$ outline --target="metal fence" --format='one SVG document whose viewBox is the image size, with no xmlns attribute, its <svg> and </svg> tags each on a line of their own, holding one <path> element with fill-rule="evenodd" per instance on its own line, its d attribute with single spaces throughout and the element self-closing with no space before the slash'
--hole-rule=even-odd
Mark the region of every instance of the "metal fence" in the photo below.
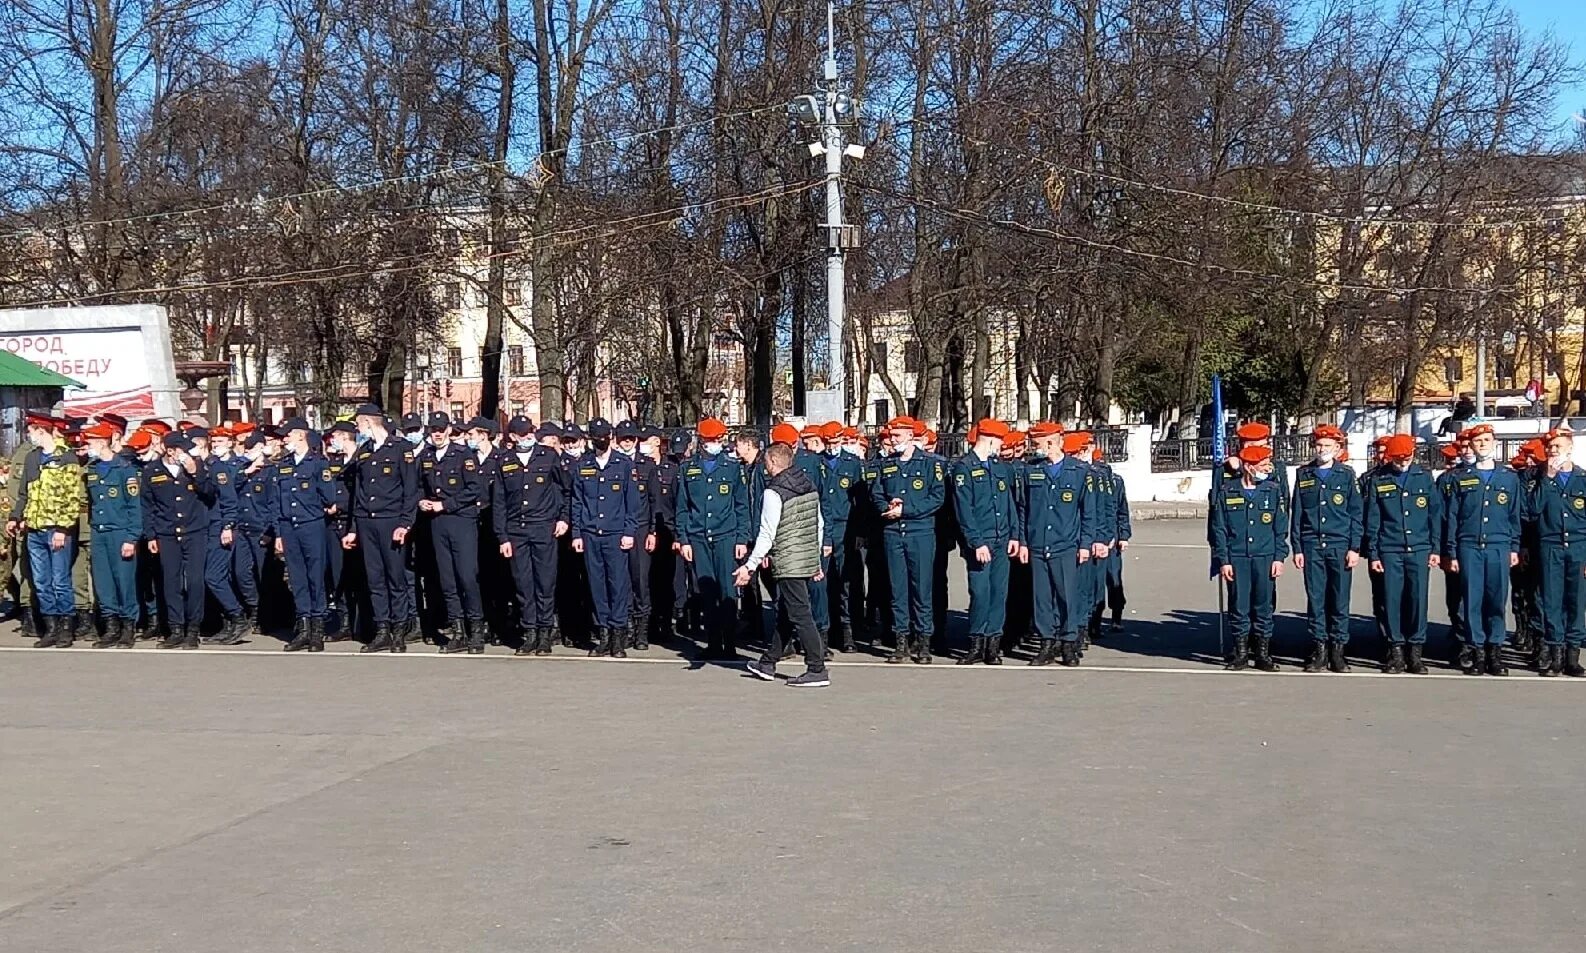
<svg viewBox="0 0 1586 953">
<path fill-rule="evenodd" d="M 1117 463 L 1128 459 L 1127 448 L 1127 430 L 1119 428 L 1102 428 L 1091 430 L 1095 445 L 1101 449 L 1106 462 Z M 967 434 L 963 433 L 938 434 L 937 454 L 951 459 L 961 455 L 968 449 Z"/>
<path fill-rule="evenodd" d="M 1153 472 L 1171 472 L 1212 468 L 1216 462 L 1212 455 L 1212 440 L 1208 437 L 1195 440 L 1176 440 L 1154 441 L 1151 446 L 1151 468 Z M 1309 435 L 1297 434 L 1274 437 L 1271 442 L 1276 459 L 1292 467 L 1311 461 L 1312 455 Z M 1445 466 L 1440 444 L 1418 440 L 1415 461 L 1428 469 L 1440 469 Z M 1536 435 L 1502 437 L 1498 439 L 1499 461 L 1506 462 L 1513 458 L 1524 444 L 1536 438 Z M 1231 452 L 1238 442 L 1231 438 L 1225 445 L 1225 452 Z M 1351 463 L 1358 471 L 1366 462 L 1352 459 Z"/>
</svg>

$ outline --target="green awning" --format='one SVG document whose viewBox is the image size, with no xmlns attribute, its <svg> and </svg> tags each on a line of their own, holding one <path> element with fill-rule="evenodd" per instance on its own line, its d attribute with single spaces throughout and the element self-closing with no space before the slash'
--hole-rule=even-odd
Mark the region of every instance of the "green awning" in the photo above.
<svg viewBox="0 0 1586 953">
<path fill-rule="evenodd" d="M 0 386 L 45 387 L 67 387 L 84 388 L 84 384 L 45 368 L 36 363 L 0 348 Z"/>
</svg>

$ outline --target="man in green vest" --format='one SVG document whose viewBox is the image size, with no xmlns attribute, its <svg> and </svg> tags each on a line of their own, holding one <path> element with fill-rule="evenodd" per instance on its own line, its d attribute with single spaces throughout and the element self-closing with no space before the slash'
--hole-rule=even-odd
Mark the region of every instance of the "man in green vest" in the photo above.
<svg viewBox="0 0 1586 953">
<path fill-rule="evenodd" d="M 819 488 L 805 471 L 794 465 L 794 448 L 777 442 L 765 451 L 766 486 L 761 500 L 758 533 L 752 548 L 733 576 L 736 585 L 745 587 L 760 562 L 769 557 L 779 616 L 787 621 L 787 628 L 803 647 L 807 671 L 786 683 L 793 687 L 827 687 L 830 683 L 825 661 L 825 636 L 814 624 L 811 601 L 814 585 L 823 579 L 824 557 L 830 555 L 830 547 L 822 548 L 823 532 Z M 748 664 L 749 674 L 767 681 L 775 680 L 775 666 L 782 653 L 782 626 L 773 626 L 766 650 L 759 661 Z"/>
</svg>

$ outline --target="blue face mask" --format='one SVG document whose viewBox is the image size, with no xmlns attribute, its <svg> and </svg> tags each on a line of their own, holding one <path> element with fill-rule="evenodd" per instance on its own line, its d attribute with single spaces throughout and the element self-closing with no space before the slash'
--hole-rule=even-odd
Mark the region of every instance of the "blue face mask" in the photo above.
<svg viewBox="0 0 1586 953">
<path fill-rule="evenodd" d="M 471 450 L 478 450 L 479 441 L 474 438 L 468 438 L 466 441 L 466 446 Z"/>
<path fill-rule="evenodd" d="M 417 446 L 423 442 L 424 436 L 422 431 L 416 431 L 404 434 L 404 439 L 412 445 Z M 365 438 L 360 438 L 360 443 L 364 442 Z"/>
</svg>

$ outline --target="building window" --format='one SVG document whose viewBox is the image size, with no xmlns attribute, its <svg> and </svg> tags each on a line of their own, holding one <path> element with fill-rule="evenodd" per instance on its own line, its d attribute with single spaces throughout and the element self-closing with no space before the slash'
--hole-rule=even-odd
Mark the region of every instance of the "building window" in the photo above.
<svg viewBox="0 0 1586 953">
<path fill-rule="evenodd" d="M 461 288 L 458 282 L 449 282 L 441 285 L 443 307 L 449 311 L 455 311 L 461 307 Z"/>
<path fill-rule="evenodd" d="M 525 375 L 524 348 L 520 345 L 513 345 L 508 347 L 508 374 L 517 378 Z"/>
<path fill-rule="evenodd" d="M 922 352 L 919 342 L 910 340 L 904 343 L 903 368 L 905 373 L 917 373 L 921 370 L 922 358 Z"/>
<path fill-rule="evenodd" d="M 460 249 L 460 237 L 456 228 L 445 228 L 440 231 L 439 240 L 440 249 L 446 254 L 457 254 Z"/>
<path fill-rule="evenodd" d="M 888 399 L 879 399 L 874 402 L 874 423 L 879 426 L 887 422 L 890 418 L 889 410 L 890 410 Z"/>
<path fill-rule="evenodd" d="M 462 376 L 462 352 L 460 348 L 448 348 L 447 355 L 447 368 L 448 376 L 454 377 L 458 377 Z"/>
<path fill-rule="evenodd" d="M 504 290 L 504 301 L 507 306 L 519 306 L 522 302 L 522 294 L 520 281 L 512 280 L 506 280 Z"/>
<path fill-rule="evenodd" d="M 527 404 L 523 402 L 517 402 L 512 404 L 512 415 L 519 417 L 527 417 Z"/>
<path fill-rule="evenodd" d="M 887 360 L 888 354 L 886 342 L 877 342 L 872 345 L 872 361 L 874 366 L 881 368 L 887 367 Z"/>
<path fill-rule="evenodd" d="M 487 307 L 489 298 L 486 286 L 475 284 L 473 291 L 472 299 L 474 307 L 479 308 Z"/>
<path fill-rule="evenodd" d="M 449 404 L 449 414 L 453 421 L 461 421 L 463 417 L 464 409 L 463 403 L 458 401 L 454 401 Z"/>
</svg>

